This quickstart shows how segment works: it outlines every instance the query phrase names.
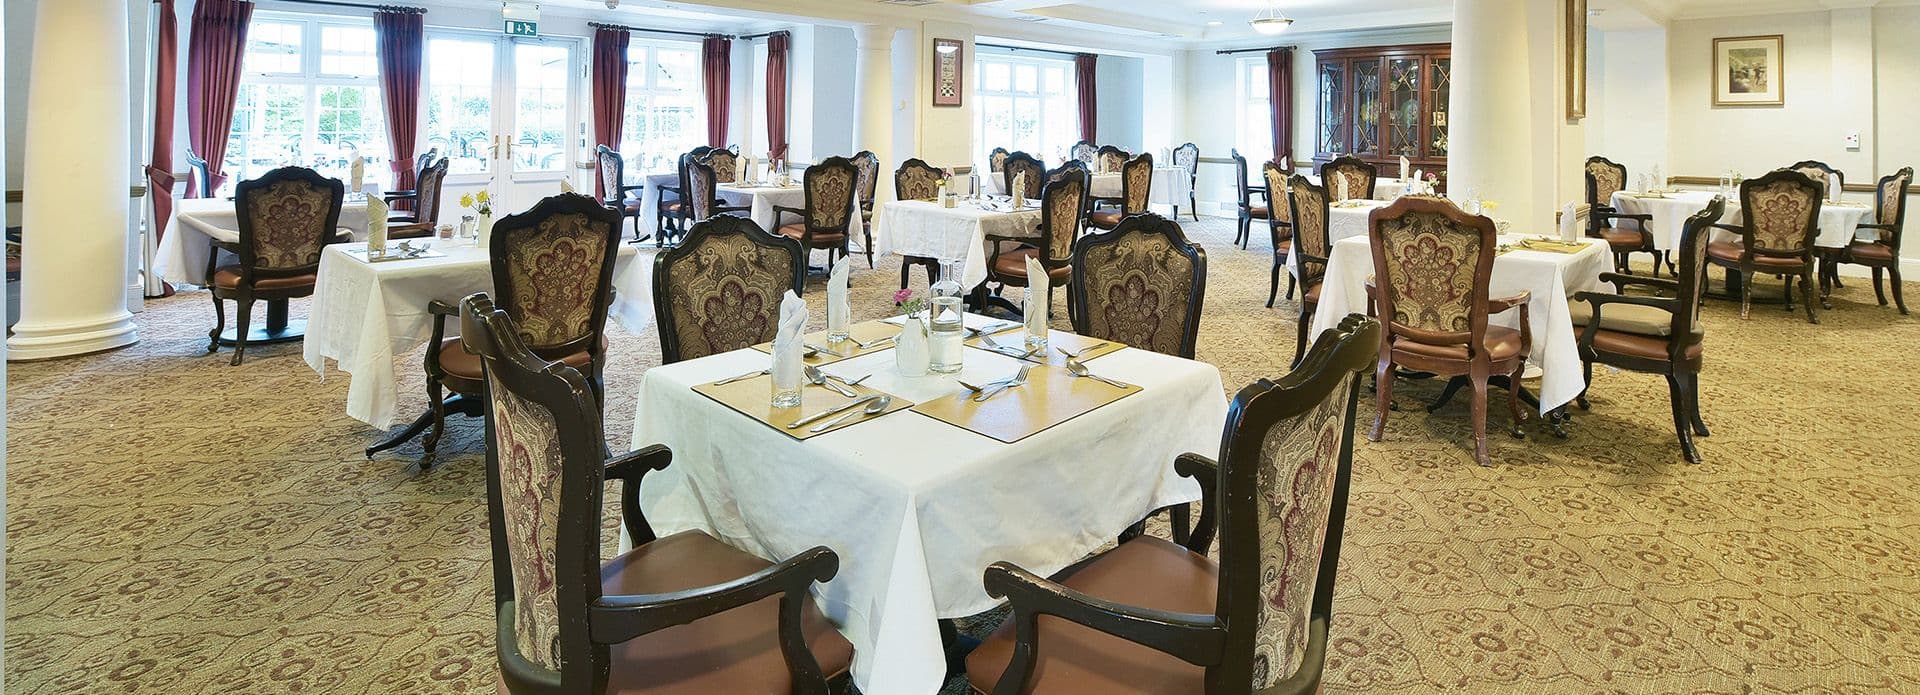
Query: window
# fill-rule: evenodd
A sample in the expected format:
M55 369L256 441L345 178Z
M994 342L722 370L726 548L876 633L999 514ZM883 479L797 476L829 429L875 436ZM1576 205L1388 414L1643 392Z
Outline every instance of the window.
M976 111L976 139L983 151L997 147L1026 152L1040 159L1065 159L1068 150L1078 139L1078 117L1077 98L1073 88L1073 64L1067 61L980 53L974 73L979 107Z
M538 173L555 173L563 171L567 165L565 153L568 128L569 67L572 61L571 48L567 45L514 43L514 76L516 113L513 155L515 172Z
M626 163L628 177L643 173L662 173L675 171L679 155L705 143L704 107L699 69L699 49L697 45L680 42L644 42L635 39L628 46L629 67L621 151Z
M425 130L427 148L436 150L449 161L448 174L484 174L490 172L492 152L495 40L488 38L429 37L427 41L425 92L427 107Z
M1239 60L1237 85L1238 107L1237 113L1238 129L1237 141L1240 152L1254 162L1264 162L1272 156L1272 117L1269 92L1270 88L1269 71L1264 58Z
M223 168L229 175L228 194L233 183L259 176L275 168L294 165L312 168L325 175L347 181L354 157L365 157L369 183L388 180L390 151L384 121L371 25L344 18L299 18L267 14L253 21L243 59L243 76Z

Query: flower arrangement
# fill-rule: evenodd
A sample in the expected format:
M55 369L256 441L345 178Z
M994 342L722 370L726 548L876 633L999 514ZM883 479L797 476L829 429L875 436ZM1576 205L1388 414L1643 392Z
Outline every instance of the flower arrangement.
M952 180L956 176L952 168L945 168L940 171L939 177L936 181L936 184L944 187L949 186Z
M908 316L914 316L925 309L925 300L915 296L913 290L906 288L902 288L893 294L893 299L897 307L901 309L902 313Z
M464 194L460 199L461 206L473 210L482 217L492 217L490 192L483 189L477 192Z

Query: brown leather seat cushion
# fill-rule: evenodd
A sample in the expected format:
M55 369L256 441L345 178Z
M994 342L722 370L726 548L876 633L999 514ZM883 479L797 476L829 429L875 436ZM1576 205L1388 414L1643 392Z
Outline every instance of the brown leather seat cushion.
M1601 311L1601 329L1661 337L1670 336L1672 332L1673 313L1659 308L1632 304L1610 303ZM1586 301L1570 300L1569 305L1571 324L1577 327L1587 326L1592 321L1593 305Z
M847 238L845 233L815 233L811 239L811 243L816 246L838 246ZM806 226L802 223L794 223L780 227L777 233L791 238L804 241L806 237Z
M623 208L626 213L631 214L637 214L643 210L644 202L640 200L631 199L623 201Z
M1882 244L1860 241L1855 241L1847 247L1846 252L1849 260L1877 265L1891 265L1894 261L1893 247Z
M682 201L669 201L660 204L658 210L664 214L677 214L683 209L684 205Z
M778 596L663 630L610 647L611 667L607 693L663 695L784 695L793 691L790 675L778 644ZM607 595L661 594L716 585L741 578L771 566L768 562L730 547L701 532L689 531L655 540L611 560L602 569L602 591ZM849 670L853 648L816 609L813 600L802 601L803 634L823 672L831 679Z
M1254 219L1268 219L1270 216L1270 212L1268 207L1251 207L1249 211L1249 216Z
M1201 693L1205 670L1160 651L1044 615L1038 619L1038 653L1030 684L1032 693L1134 694ZM1210 561L1168 541L1142 535L1053 580L1090 596L1131 606L1189 613L1214 614L1218 582L1217 567ZM1016 641L1014 621L1008 620L966 658L969 683L980 692L991 692L1010 662Z
M1088 220L1090 225L1101 229L1114 229L1124 218L1124 214L1116 210L1095 212L1089 215Z
M1316 281L1302 291L1302 296L1304 303L1317 305L1324 283Z
M1797 258L1760 255L1756 254L1753 259L1754 267L1759 270L1793 272L1798 272L1806 267L1806 263ZM1709 257L1729 264L1738 265L1745 245L1736 241L1725 242L1708 242L1707 253Z
M1670 338L1649 336L1603 329L1595 332L1592 346L1596 351L1613 354L1664 361L1669 358ZM1702 355L1703 343L1696 338L1686 348L1684 354L1687 360L1696 360Z
M1499 361L1517 356L1525 346L1517 329L1489 325L1483 341L1486 350L1492 360ZM1405 338L1395 338L1392 349L1396 352L1430 358L1466 361L1468 357L1466 345L1439 346L1416 342Z
M485 378L481 358L466 351L460 337L444 339L439 348L439 362L443 370L451 376L476 381ZM583 350L563 357L559 361L578 370L587 370L591 364L591 355L587 350ZM603 352L607 344L604 335L601 340Z
M1618 227L1604 227L1598 230L1600 236L1605 239L1614 250L1618 251L1643 249L1645 242L1644 238L1638 230Z
M1022 278L1026 277L1026 259L1038 255L1038 249L1028 247L1006 252L1001 254L994 259L993 272L997 275ZM1051 280L1056 281L1063 280L1071 275L1071 265L1065 265L1055 268L1048 268L1047 272Z
M318 280L314 273L295 276L257 279L252 286L257 290L288 290L305 288L311 289ZM231 265L217 268L212 279L215 286L222 289L237 289L242 279L240 266Z

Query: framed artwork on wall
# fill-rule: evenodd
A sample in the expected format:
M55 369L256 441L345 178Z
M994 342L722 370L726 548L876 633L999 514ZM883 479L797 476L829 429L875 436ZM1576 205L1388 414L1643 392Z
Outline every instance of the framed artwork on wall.
M936 38L933 42L934 49L933 62L933 107L958 107L963 105L965 43L961 40Z
M1587 39L1588 21L1588 0L1565 0L1566 62L1566 92L1567 96L1566 117L1570 120L1580 120L1586 116L1587 100L1588 49Z
M1778 35L1717 38L1713 39L1713 106L1784 106L1784 78L1783 37Z

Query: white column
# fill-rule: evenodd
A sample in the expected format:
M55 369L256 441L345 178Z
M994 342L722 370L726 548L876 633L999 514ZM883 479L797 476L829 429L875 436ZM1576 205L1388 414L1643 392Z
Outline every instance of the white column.
M876 201L891 200L895 194L890 184L892 172L899 166L892 153L893 133L892 84L891 69L893 40L898 28L887 25L863 25L855 29L858 44L857 67L858 81L855 140L855 150L871 150L879 159L879 182L876 186Z
M126 163L130 146L128 50L123 30L129 20L126 0L64 0L40 3L31 58L23 173L21 317L8 344L8 360L42 359L82 354L126 346L137 341L137 331L127 307L130 167Z
M1553 99L1553 92L1535 94L1532 70L1552 70L1555 64L1550 57L1544 66L1529 66L1535 53L1528 44L1543 41L1551 48L1555 36L1534 36L1529 30L1529 4L1551 5L1557 9L1561 3L1537 3L1533 0L1456 0L1454 4L1452 89L1450 108L1449 196L1464 203L1470 195L1500 203L1494 216L1520 223L1551 219L1553 179L1536 180L1535 98Z

